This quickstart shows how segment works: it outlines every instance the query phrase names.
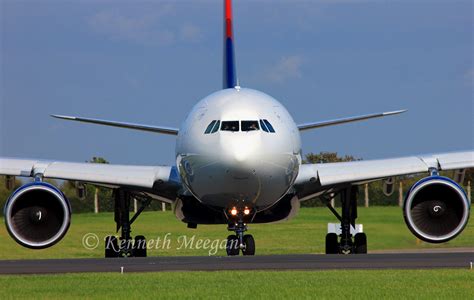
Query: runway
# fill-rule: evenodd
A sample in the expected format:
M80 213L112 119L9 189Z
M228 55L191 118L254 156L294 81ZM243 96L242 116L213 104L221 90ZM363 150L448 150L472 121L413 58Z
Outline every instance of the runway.
M0 274L46 274L92 272L146 272L177 271L210 271L233 270L317 270L340 269L419 269L442 268L462 268L469 269L474 262L474 252L463 252L459 253L397 253L357 255L274 255L223 257L214 256L198 257L159 257L137 258L89 259L56 259L34 260L0 260Z

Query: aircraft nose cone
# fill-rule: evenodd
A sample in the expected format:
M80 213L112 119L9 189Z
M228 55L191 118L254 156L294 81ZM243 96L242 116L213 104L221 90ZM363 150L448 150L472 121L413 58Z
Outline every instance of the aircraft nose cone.
M234 159L238 162L243 162L247 159L248 155L242 151L234 151L233 155Z
M234 134L234 136L222 137L220 141L222 150L226 156L237 163L242 164L249 162L253 159L259 155L260 147L260 137L256 134L249 133L247 134L239 134L241 135Z
M250 160L255 157L258 153L258 147L257 142L253 142L243 141L241 142L231 143L231 147L230 151L229 151L234 160L240 163L243 163Z

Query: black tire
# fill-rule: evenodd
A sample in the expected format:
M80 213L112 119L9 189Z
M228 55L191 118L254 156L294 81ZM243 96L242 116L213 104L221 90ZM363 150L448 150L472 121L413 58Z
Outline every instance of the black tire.
M118 241L116 237L114 236L107 236L105 239L105 257L108 258L115 258L119 256L120 250L118 245Z
M229 235L227 238L226 249L227 255L230 256L234 256L239 255L239 241L236 235Z
M255 241L252 235L244 235L243 239L244 247L242 250L242 254L245 256L250 255L255 255Z
M357 233L354 238L354 249L356 254L366 254L367 252L367 238L365 233Z
M145 236L139 235L135 237L133 252L133 256L136 257L147 257L147 248Z
M336 233L328 233L326 236L326 254L339 254L339 250L338 237Z

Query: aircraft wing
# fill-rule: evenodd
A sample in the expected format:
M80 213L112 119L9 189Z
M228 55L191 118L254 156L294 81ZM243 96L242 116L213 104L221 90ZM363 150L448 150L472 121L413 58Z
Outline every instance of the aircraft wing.
M408 110L398 110L394 111L378 113L363 115L344 118L330 120L324 121L315 122L300 124L297 125L298 129L301 131L318 128L336 125L354 122L371 119L375 118L379 118L389 116L400 114L405 112Z
M113 188L126 187L137 191L141 191L156 195L159 200L167 202L174 202L176 198L176 194L181 185L180 178L175 167L167 166L137 166L104 164L64 162L41 160L19 159L13 158L0 158L0 175L6 175L26 177L33 177L37 174L42 173L44 178L79 181L86 183L90 183Z
M178 129L169 127L148 125L132 123L113 121L109 120L97 119L85 118L72 116L56 115L51 115L52 117L65 120L81 122L95 124L110 126L130 129L137 130L166 134L171 135L178 135Z
M357 185L376 180L396 176L413 174L427 172L432 168L440 170L446 170L474 168L474 151L468 151L464 152L459 152L425 155L404 157L400 158L346 162L314 164L305 164L301 165L299 174L295 182L295 187L298 196L301 201L317 196L323 192L343 186L352 185Z

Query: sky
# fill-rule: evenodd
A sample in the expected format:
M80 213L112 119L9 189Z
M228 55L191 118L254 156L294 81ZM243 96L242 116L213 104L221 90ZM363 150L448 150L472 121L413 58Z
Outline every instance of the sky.
M242 1L234 0L234 35L238 78L241 86L260 90L279 100L292 115L296 124L391 110L408 109L404 114L381 119L317 129L302 133L303 152L333 151L365 159L394 157L417 154L474 149L474 132L473 1ZM0 80L0 156L35 158L80 162L101 155L113 163L154 165L175 164L175 137L171 136L53 119L49 114L62 114L164 126L179 127L194 104L207 95L220 89L222 84L222 1L15 1L1 0L0 5L1 16Z

